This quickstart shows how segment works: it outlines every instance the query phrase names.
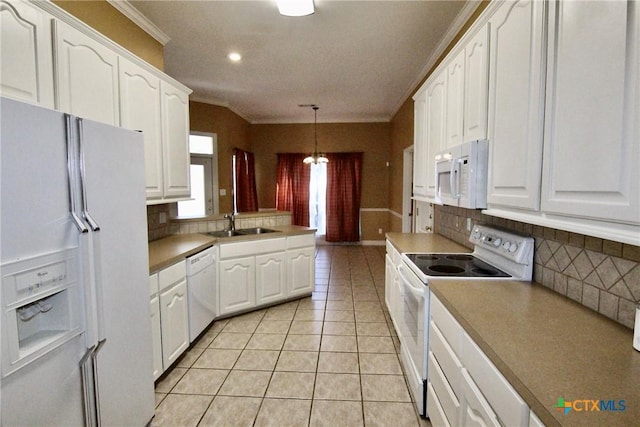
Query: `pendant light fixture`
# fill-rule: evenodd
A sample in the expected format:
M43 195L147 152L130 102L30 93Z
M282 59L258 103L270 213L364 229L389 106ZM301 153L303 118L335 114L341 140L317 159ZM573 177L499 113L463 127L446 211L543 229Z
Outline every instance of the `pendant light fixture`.
M277 4L280 14L284 16L288 16L297 17L310 15L314 13L314 4L313 0L277 0Z
M306 164L315 164L328 163L328 160L325 154L318 154L317 129L317 111L319 107L313 104L312 108L314 111L314 134L315 146L313 154L304 158L303 162Z

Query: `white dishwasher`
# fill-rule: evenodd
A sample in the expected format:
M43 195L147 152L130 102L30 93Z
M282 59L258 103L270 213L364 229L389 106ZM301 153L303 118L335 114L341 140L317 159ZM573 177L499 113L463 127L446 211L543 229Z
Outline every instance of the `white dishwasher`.
M216 315L216 283L217 279L216 264L216 247L211 247L187 258L187 277L189 320L189 332L190 342L193 342L204 329L212 322Z

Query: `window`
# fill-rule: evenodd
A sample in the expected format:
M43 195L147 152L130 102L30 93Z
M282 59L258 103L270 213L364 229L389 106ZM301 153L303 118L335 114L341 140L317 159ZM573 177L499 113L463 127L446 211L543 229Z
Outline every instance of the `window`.
M178 217L199 217L211 215L218 213L218 201L216 196L218 191L217 172L217 161L214 161L217 151L217 138L216 134L193 134L189 136L189 146L191 155L190 176L192 200L178 202Z
M319 164L310 164L309 202L309 227L317 229L316 235L326 235L326 197L327 175L327 163L321 163Z

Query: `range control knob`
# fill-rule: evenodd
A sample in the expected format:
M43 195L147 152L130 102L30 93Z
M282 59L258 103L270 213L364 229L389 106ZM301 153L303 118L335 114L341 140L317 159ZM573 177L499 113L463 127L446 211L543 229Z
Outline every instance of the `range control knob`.
M512 243L508 241L504 241L504 243L502 245L502 249L506 251L509 251L511 244Z
M517 243L513 242L510 244L509 251L511 253L513 253L517 251L518 247Z
M498 237L499 238L497 238L493 241L493 245L496 247L499 247L501 245L502 241L502 239Z
M479 229L475 229L472 234L472 238L475 240L479 240L482 234Z

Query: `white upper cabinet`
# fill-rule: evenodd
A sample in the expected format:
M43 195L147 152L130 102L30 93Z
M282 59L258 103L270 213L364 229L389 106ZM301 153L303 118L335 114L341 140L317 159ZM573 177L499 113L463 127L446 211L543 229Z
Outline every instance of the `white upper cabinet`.
M54 91L51 40L51 15L27 2L19 1L6 2L0 0L0 94L6 97L49 108L54 108Z
M638 166L640 139L640 35L639 31L640 3L629 1L596 1L586 2L565 1L550 3L544 155L542 183L542 208L544 212L632 224L640 224L640 179Z
M432 79L427 87L426 98L426 145L427 149L426 156L426 172L427 184L426 193L427 197L433 199L435 196L435 170L434 155L445 147L446 124L445 119L446 97L446 82L447 72L441 72Z
M425 198L427 194L428 146L427 148L426 125L426 95L425 91L420 91L414 97L414 156L413 179L413 197L419 199Z
M447 80L446 85L446 139L444 148L462 144L464 142L463 135L464 124L463 121L464 116L465 82L465 51L461 50L448 65L446 69Z
M490 77L488 110L489 167L487 200L490 207L496 205L531 210L539 210L540 181L542 154L544 103L543 97L545 73L544 42L545 38L544 25L545 2L529 0L502 3L489 21L491 40L489 73Z
M141 67L121 57L119 61L120 85L120 102L121 126L129 129L142 131L144 136L145 152L145 163L146 191L147 199L159 199L163 197L162 140L161 136L162 130L160 99L160 78L148 72Z
M78 116L112 125L119 126L118 59L118 55L112 50L85 34L60 21L54 21L54 35L55 39L54 52L57 95L57 109Z
M163 144L164 198L190 197L190 181L189 177L190 159L188 138L189 134L189 108L188 95L183 91L162 80L161 87L162 146Z
M487 135L487 103L488 81L488 62L489 30L488 25L484 25L467 44L464 51L465 58L464 89L464 115L463 142L475 140L486 139Z

